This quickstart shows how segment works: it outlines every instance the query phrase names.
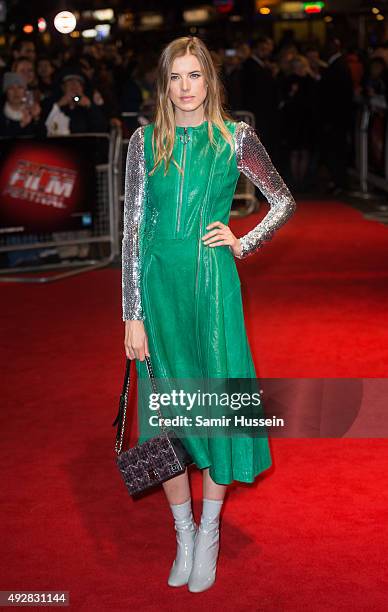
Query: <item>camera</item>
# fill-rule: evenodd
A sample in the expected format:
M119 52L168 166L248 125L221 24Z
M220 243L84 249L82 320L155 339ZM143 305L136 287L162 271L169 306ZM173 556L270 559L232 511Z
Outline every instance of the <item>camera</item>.
M34 96L32 91L27 90L23 98L23 101L26 106L30 108L34 105Z

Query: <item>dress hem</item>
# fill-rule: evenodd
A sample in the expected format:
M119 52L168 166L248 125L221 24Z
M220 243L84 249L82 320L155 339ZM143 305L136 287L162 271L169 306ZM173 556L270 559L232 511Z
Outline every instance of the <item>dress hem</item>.
M255 472L252 476L250 472L244 472L244 471L236 473L232 476L224 474L220 477L219 471L217 474L217 480L213 477L215 473L212 473L212 464L208 465L199 465L195 463L194 465L200 470L204 469L209 468L209 474L213 481L217 484L223 484L228 485L235 481L244 483L253 484L258 476L271 467L273 463L269 463L266 467L261 468L258 472Z

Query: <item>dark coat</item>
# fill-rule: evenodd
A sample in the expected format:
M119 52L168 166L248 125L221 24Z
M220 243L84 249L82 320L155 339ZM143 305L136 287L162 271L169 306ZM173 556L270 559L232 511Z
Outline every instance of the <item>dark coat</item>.
M353 90L353 84L350 70L343 55L336 59L323 71L319 89L320 112L323 122L332 126L338 126L339 128L350 127L352 116Z

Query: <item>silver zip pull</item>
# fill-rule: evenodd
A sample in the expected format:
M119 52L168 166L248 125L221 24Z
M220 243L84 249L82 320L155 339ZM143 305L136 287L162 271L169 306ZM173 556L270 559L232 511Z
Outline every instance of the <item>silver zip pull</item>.
M187 127L184 127L184 133L182 136L180 133L180 139L183 144L187 144L189 142L190 138L189 133L188 135Z

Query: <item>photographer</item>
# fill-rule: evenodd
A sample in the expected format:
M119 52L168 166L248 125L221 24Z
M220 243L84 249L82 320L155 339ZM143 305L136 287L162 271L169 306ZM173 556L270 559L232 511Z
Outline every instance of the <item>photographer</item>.
M0 119L0 137L37 136L45 136L45 129L40 117L41 115L41 109L40 105L27 96L27 91L24 79L21 75L13 72L4 73L2 90L5 97L1 106Z
M65 135L73 133L104 132L108 131L109 127L107 119L100 106L86 95L84 91L85 80L82 74L72 71L64 74L62 78L62 88L63 94L57 101L47 100L45 107L46 126L49 135Z

